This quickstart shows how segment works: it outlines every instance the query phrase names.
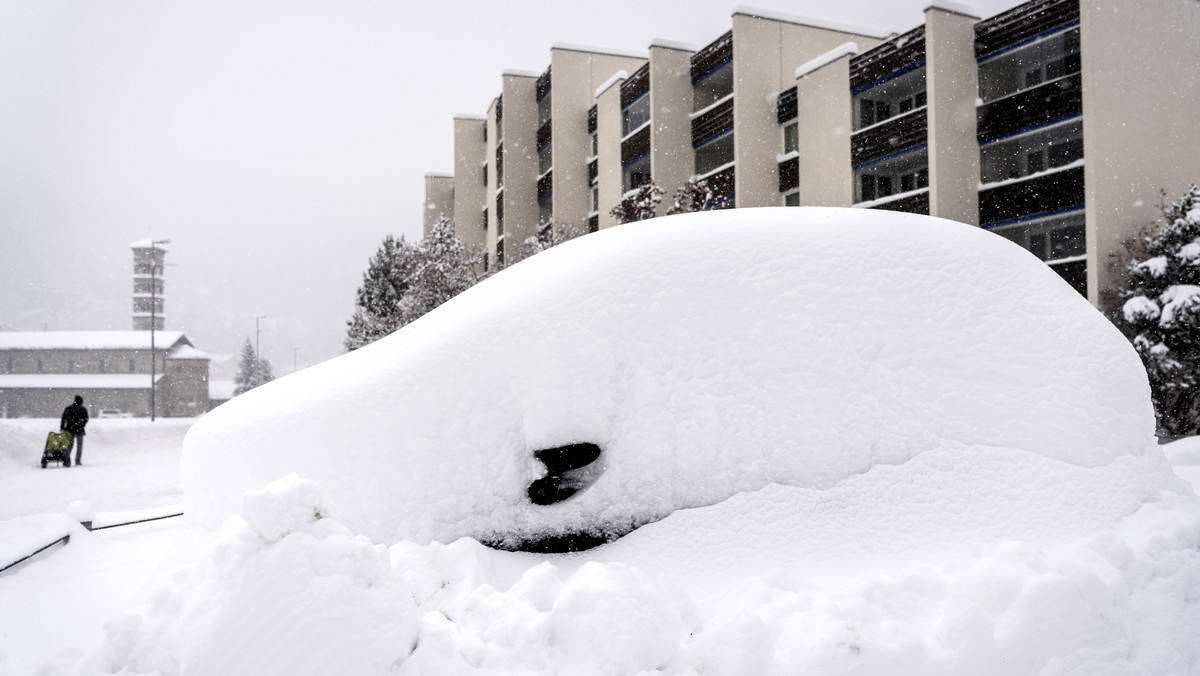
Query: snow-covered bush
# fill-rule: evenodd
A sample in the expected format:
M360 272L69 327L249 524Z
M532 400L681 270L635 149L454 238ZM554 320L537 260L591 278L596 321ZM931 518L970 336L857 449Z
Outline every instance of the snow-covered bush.
M1128 285L1120 291L1124 302L1120 318L1145 366L1149 377L1160 436L1178 438L1200 434L1200 190L1194 184L1183 197L1163 208L1163 226L1141 242L1145 256L1128 264Z
M453 223L442 217L433 227L429 236L415 245L388 235L370 262L357 293L354 313L349 321L345 346L349 352L388 335L425 314L477 282L475 268L479 259L455 236Z
M663 189L652 182L650 182L626 194L618 205L609 211L621 224L655 218L658 206L661 202L665 193Z

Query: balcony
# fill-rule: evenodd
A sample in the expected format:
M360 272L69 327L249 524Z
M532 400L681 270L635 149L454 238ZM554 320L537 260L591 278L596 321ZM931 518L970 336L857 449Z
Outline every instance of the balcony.
M856 167L880 160L927 143L927 108L921 108L912 112L869 127L853 134L851 138L851 165Z
M650 126L647 124L637 131L622 141L621 148L621 163L623 167L628 165L650 152Z
M598 179L598 158L591 158L587 164L588 179L589 185L594 184Z
M984 186L979 193L980 224L985 227L998 225L1040 215L1047 215L1080 207L1085 203L1084 172L1082 161L1061 169L1036 174L1027 179L1001 183L994 187Z
M696 83L732 60L733 56L733 31L728 31L697 52L691 57L690 66L692 83Z
M694 149L733 128L733 114L734 106L732 94L731 95L702 111L691 120L692 130L692 142Z
M1081 75L1077 73L1059 78L991 102L977 108L977 138L981 143L1015 133L1025 129L1080 115L1082 111L1082 98ZM1074 61L1078 63L1078 54Z
M850 62L850 86L852 93L856 94L921 66L925 61L925 43L924 26L920 26L913 30L852 58Z
M537 182L537 199L540 204L551 196L553 188L553 171L551 170L539 178Z
M631 103L648 93L650 84L649 77L649 62L636 71L621 85L620 94L620 104L623 109L627 108Z
M779 192L786 192L798 187L798 157L791 157L778 164L779 188Z
M865 207L870 209L929 215L930 209L929 192L927 188L923 190L899 196L891 200L879 200Z
M798 113L798 101L797 86L780 93L776 101L776 106L777 120L779 124L783 124L797 117Z

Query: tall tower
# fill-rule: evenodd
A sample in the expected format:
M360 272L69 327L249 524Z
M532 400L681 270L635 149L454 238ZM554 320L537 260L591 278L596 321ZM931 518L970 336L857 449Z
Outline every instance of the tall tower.
M150 330L152 323L155 330L161 330L165 327L163 269L167 240L150 238L135 242L130 245L133 251L133 283L132 326L134 330Z

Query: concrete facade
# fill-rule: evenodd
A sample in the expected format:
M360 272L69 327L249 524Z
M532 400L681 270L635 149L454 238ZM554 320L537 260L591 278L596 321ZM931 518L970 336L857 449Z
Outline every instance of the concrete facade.
M1132 233L1158 219L1159 189L1174 197L1200 177L1200 81L1187 76L1200 61L1200 4L1192 0L1036 0L982 20L957 3L931 0L922 24L900 35L738 7L733 13L729 32L703 48L657 40L649 45L646 80L638 70L647 59L561 45L552 47L548 74L508 73L482 125L486 139L456 122L456 180L471 188L454 193L457 213L470 201L470 222L455 222L461 238L487 247L495 270L499 251L510 262L516 247L551 213L556 223L605 228L618 224L609 213L632 183L649 178L665 192L658 214L664 214L676 189L698 174L731 182L732 199L707 206L853 206L925 213L983 227L1027 247L1097 305L1111 309L1122 270L1112 262ZM548 85L552 101L541 113L554 161L538 166L538 93ZM624 86L624 114L633 119L634 96L648 95L649 111L638 108L638 127L622 134ZM504 186L497 179L497 160L504 162ZM486 208L488 228L481 238L482 214ZM650 117L648 144L642 122ZM486 174L482 200L476 192Z
M553 161L552 174L552 217L556 226L586 231L589 215L593 212L591 188L588 176L588 162L593 157L591 135L587 130L588 111L596 102L595 91L615 73L621 71L632 73L645 63L645 58L633 55L603 52L575 46L555 45L551 48L551 141Z
M734 141L736 161L735 188L737 207L781 206L781 197L778 188L778 157L783 151L782 138L776 110L770 101L781 92L794 86L797 67L851 40L864 49L872 47L888 34L875 32L860 32L805 23L805 19L741 8L733 14L734 122Z
M1165 190L1169 201L1179 198L1191 183L1200 182L1200 80L1192 76L1200 62L1200 3L1181 0L1144 0L1138 3L1092 0L1081 0L1080 5L1087 241L1088 297L1095 304L1111 308L1118 304L1111 290L1125 272L1110 255L1121 250L1125 240L1160 217L1158 191Z
M488 168L487 156L487 121L485 117L461 115L454 118L454 147L455 151L453 185L455 233L468 249L480 252L489 251L487 237L489 224L487 219L488 193L486 180Z
M116 409L137 417L148 417L150 408L151 354L148 332L122 332L118 331L68 332L0 332L0 417L57 417L76 394L82 395L91 415L96 416L101 409ZM154 348L155 404L156 417L191 417L209 411L209 357L192 345L185 335L177 331L165 331L157 334Z
M449 221L454 221L454 204L455 182L453 174L444 174L426 173L425 178L425 201L423 211L423 236L428 237L436 223L443 218Z

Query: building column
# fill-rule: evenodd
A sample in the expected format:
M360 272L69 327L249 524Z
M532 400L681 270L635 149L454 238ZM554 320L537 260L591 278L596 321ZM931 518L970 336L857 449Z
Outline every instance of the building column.
M608 212L619 204L622 198L621 133L621 112L620 89L626 78L627 73L622 72L610 79L606 86L597 92L597 134L598 140L597 157L599 200L599 225L601 229L618 225L619 221Z
M974 26L978 18L940 7L936 1L926 12L925 34L928 113L928 148L930 187L930 215L975 225L979 224L978 195L980 179L979 148L976 136L976 102L979 96L974 44Z

